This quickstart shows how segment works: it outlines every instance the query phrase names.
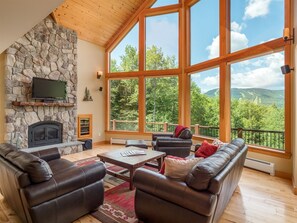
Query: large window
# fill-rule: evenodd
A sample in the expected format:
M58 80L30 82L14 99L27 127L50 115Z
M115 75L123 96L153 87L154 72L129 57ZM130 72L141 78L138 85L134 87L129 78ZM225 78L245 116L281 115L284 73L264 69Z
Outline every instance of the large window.
M110 72L123 72L134 71L138 71L138 33L139 27L138 22L124 38L113 50L110 54Z
M247 0L243 1L235 0L231 0L231 50L232 52L259 44L277 38L281 37L284 26L284 0Z
M280 52L236 63L231 65L231 113L232 135L234 138L238 135L246 140L247 143L262 146L283 150L284 148L284 77L281 72L280 68L284 63L284 56L282 52Z
M117 130L134 131L138 131L138 79L126 79L122 80L109 80L110 88L110 96L109 100L110 104L110 115L109 130Z
M146 131L153 132L174 132L175 127L178 123L178 77L164 77L162 78L146 78L145 87L146 85Z
M176 68L178 67L178 13L172 13L170 14L166 14L164 15L147 17L146 20L146 64L146 70L160 70Z
M206 71L197 73L191 75L191 128L194 134L203 136L212 137L219 137L219 69L217 68Z
M191 37L190 35L191 42L191 46L190 50L191 56L190 55L191 60L190 61L191 65L208 60L209 59L215 58L219 56L219 0L203 0L198 2L190 8L190 21Z
M287 63L291 66L292 57L291 46L293 41L285 41L282 37L284 27L289 28L292 35L292 6L293 0L232 0L228 1L212 0L186 1L182 0L157 0L153 2L144 0L143 10L129 20L125 26L129 27L137 21L134 28L119 33L117 38L113 38L107 45L107 59L111 67L110 72L105 75L111 86L109 117L108 115L109 130L122 130L137 131L137 136L151 132L172 132L177 124L191 126L195 141L217 137L226 142L237 137L243 137L251 150L275 156L286 157L290 156L292 145L291 102L292 74L281 75L280 67ZM147 4L152 4L150 9Z

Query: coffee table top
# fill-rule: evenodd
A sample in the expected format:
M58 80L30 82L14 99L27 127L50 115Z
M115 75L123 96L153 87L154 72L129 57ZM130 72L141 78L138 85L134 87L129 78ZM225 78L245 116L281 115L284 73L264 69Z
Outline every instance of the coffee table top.
M166 155L164 152L161 152L148 149L143 149L136 147L125 147L127 148L118 149L96 155L103 161L104 161L124 167L126 166L130 166L136 167L144 165L144 163L163 157ZM146 154L145 155L127 156L122 156L121 153L125 151L129 151L131 150L141 150L146 152Z

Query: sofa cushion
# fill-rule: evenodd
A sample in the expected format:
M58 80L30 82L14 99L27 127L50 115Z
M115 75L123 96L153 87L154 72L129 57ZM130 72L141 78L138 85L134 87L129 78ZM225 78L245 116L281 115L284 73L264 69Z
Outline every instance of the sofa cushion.
M8 153L15 151L17 151L17 148L16 147L12 145L7 143L2 143L4 144L0 144L0 157L1 155L4 159Z
M193 167L192 171L190 171L186 178L186 182L188 186L196 190L206 190L208 187L210 180L215 176L227 165L231 158L231 156L225 151L218 150L216 153L200 162Z
M39 183L45 181L46 181L52 178L53 174L47 162L31 154L21 151L14 151L7 154L6 159L10 161L13 164L25 172L27 172L32 183Z

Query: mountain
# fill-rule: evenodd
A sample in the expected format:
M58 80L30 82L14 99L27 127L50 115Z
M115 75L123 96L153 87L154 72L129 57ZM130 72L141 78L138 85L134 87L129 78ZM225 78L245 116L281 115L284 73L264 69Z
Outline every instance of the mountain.
M239 88L231 88L231 97L234 99L243 99L258 102L258 103L268 105L275 104L279 107L283 107L284 105L284 90L273 90L257 88L245 88L247 89ZM213 89L208 91L204 94L210 97L214 97L218 96L219 92L219 89Z

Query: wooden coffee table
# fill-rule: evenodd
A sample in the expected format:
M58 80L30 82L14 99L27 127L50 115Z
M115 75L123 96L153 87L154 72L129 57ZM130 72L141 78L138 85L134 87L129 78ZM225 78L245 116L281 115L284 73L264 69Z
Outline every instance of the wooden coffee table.
M106 162L125 168L126 170L118 172L110 171L112 170L107 170L107 174L117 177L130 183L130 190L134 189L132 180L135 170L140 167L145 165L147 163L154 160L158 160L158 166L157 164L158 169L160 169L163 162L163 158L167 155L163 152L155 151L148 149L142 149L135 147L127 147L129 148L125 148L103 153L97 155L100 159L102 162ZM129 156L125 157L120 154L125 151L129 151L130 150L143 150L147 153L145 155ZM123 173L129 171L129 176L122 175L124 174Z

